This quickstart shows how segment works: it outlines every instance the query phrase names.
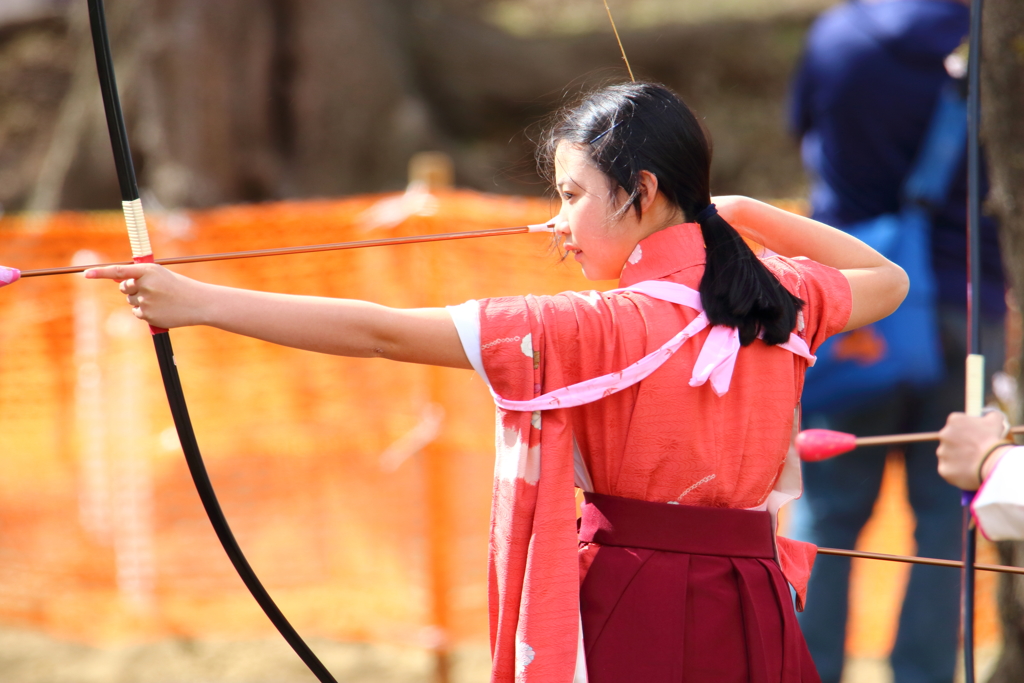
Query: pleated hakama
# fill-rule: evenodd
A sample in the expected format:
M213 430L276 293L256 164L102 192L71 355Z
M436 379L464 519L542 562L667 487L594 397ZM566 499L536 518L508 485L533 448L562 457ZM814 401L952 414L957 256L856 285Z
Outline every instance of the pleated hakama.
M581 552L589 563L580 588L581 612L589 683L819 683L819 678L798 625L788 585L775 558L771 518L768 512L665 504L587 493L580 528Z

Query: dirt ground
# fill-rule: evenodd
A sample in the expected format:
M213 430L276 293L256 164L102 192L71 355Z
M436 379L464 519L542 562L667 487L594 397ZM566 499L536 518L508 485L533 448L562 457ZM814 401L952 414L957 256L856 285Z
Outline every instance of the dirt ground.
M167 639L151 643L102 648L53 639L34 631L4 628L0 632L0 681L7 683L315 683L315 679L281 638L243 642L232 641ZM430 651L417 648L361 643L342 643L326 640L311 640L310 645L340 683L427 683L433 680L434 658ZM489 668L486 646L461 648L453 658L452 683L483 683L488 680Z
M5 628L0 630L0 681L7 683L314 683L315 679L281 639L242 642L207 640L164 640L152 643L117 647L99 648L54 639L33 631ZM417 648L361 643L343 643L327 640L315 640L310 645L340 683L429 683L433 682L434 660L431 652ZM486 646L460 648L454 655L451 683L485 683L489 677L489 663ZM884 659L852 658L844 673L843 683L892 683L892 673ZM977 658L979 680L986 680L998 653L997 645L978 649ZM962 669L958 667L958 681L962 680Z

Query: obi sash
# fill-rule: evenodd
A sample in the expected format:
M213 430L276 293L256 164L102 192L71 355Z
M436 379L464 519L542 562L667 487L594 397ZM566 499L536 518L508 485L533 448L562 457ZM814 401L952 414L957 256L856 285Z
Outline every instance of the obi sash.
M589 683L617 683L628 680L663 683L741 679L753 683L819 683L819 678L796 619L787 584L774 558L772 518L769 512L663 504L586 492L580 528L581 553L590 553L592 560L580 588L581 617Z

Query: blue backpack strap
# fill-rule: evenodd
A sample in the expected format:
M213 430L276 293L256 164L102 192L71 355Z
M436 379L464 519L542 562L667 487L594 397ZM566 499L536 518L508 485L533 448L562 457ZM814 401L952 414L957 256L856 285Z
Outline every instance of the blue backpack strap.
M937 207L944 202L959 162L966 150L967 119L966 102L960 97L954 83L949 83L941 91L918 156L904 184L903 197L904 204Z

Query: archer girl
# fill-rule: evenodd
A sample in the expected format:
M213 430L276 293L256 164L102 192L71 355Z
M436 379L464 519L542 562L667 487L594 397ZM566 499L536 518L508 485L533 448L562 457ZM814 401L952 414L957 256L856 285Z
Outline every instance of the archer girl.
M136 316L162 328L202 325L316 352L475 369L488 384L499 410L490 559L490 607L494 681L649 683L757 681L794 683L819 680L795 619L789 584L801 603L815 549L774 535L774 512L800 491L799 463L787 456L803 381L815 350L828 336L872 322L896 310L909 286L902 269L845 233L747 198L709 196L710 143L699 121L680 99L661 85L638 83L605 87L559 113L541 148L542 167L552 174L562 206L551 227L589 279L620 278L618 290L485 299L443 309L395 309L360 301L294 296L242 290L197 282L152 264L94 268L85 277L117 280ZM586 492L578 531L573 484ZM765 245L767 256L757 257L740 235Z

